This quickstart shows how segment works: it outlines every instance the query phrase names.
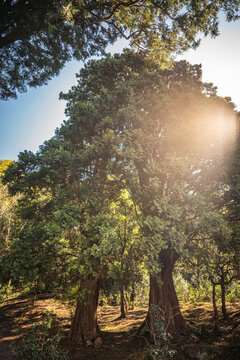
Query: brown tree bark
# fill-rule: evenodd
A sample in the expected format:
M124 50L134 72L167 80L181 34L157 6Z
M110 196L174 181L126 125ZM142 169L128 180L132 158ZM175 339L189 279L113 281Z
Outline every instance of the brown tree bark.
M228 319L228 316L226 308L226 305L225 292L226 294L224 279L221 279L221 294L222 308L222 312L224 319Z
M79 344L85 344L87 340L92 340L96 339L98 335L97 314L98 299L99 295L100 287L100 279L90 279L86 287L87 291L87 294L84 299L76 301L77 303L74 317L72 322L70 336L72 342Z
M126 317L127 309L125 296L124 285L122 285L120 291L120 308L121 314L119 318L120 319L122 319Z
M177 256L168 249L161 251L159 258L161 269L158 275L150 275L150 283L149 306L150 309L151 304L157 305L164 311L165 323L165 329L172 335L179 333L185 329L185 322L181 314L179 304L175 290L173 280L172 274L175 262L176 262ZM151 319L149 310L145 322L146 326L150 331L153 326L151 323ZM142 327L141 325L140 332L141 332Z
M200 266L199 257L198 259L197 257L197 287L199 290L201 283L200 268Z
M135 290L135 280L133 280L132 286L132 290L130 298L131 302L131 309L134 310L135 306L135 299L136 295Z
M214 331L217 333L221 332L220 331L219 320L218 316L218 312L216 302L216 292L215 290L216 284L212 282L212 300L214 312Z
M225 320L228 319L228 316L226 308L226 300L225 298L226 294L226 290L225 286L227 283L225 277L224 266L221 266L220 271L220 277L221 295L221 299L222 307L221 305L222 311L222 313Z
M175 262L176 262L176 256L169 250L162 250L159 257L160 262L161 270L157 277L150 274L150 286L149 305L153 304L158 306L164 311L165 317L165 322L166 330L171 333L175 333L181 331L185 328L185 323L181 314L179 304L175 290L173 280L172 274Z

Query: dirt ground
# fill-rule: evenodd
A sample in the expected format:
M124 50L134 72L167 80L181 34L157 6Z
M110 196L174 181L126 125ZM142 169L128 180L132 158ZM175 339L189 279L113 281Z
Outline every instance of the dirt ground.
M145 318L146 313L146 309L138 308L130 310L126 318L121 320L117 320L119 313L119 307L113 307L107 306L99 308L98 321L100 327L103 343L100 349L72 346L69 341L67 336L69 332L71 319L71 310L65 306L59 299L44 297L40 297L33 306L31 300L27 299L13 299L6 302L0 306L0 360L15 360L10 349L33 324L42 320L46 312L50 312L54 314L53 328L57 329L61 325L66 336L62 343L62 349L69 351L69 360L141 360L146 359L147 349L147 342L144 337L136 335L137 330ZM186 320L189 331L178 335L171 346L176 351L174 359L179 360L185 359L189 360L194 359L205 360L203 359L236 360L240 359L240 304L227 304L229 319L224 321L220 314L221 334L215 335L213 329L213 314L211 304L205 303L195 305L186 304L181 306L183 315Z

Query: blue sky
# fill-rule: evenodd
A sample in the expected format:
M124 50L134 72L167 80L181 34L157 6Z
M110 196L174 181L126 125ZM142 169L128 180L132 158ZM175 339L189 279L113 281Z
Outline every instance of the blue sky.
M48 85L33 89L29 89L27 93L19 94L18 100L0 101L0 159L9 159L16 160L19 152L26 150L37 151L39 146L46 140L50 138L54 135L54 131L62 122L65 119L64 110L66 102L58 99L60 91L67 92L76 82L75 74L78 73L83 63L72 61L65 66L60 75L49 82ZM203 68L203 81L212 82L218 87L218 94L221 96L230 96L240 111L240 21L233 23L229 23L221 22L220 31L221 35L217 38L213 39L209 38L203 38L200 47L195 51L191 50L182 57L193 63L201 63ZM110 49L114 52L120 51L124 42L120 42Z

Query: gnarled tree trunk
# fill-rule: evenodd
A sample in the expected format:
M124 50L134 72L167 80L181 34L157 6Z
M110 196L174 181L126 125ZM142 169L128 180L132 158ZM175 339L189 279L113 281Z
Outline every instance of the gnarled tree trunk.
M173 335L185 329L185 323L180 311L179 303L177 297L174 286L172 274L175 262L177 258L174 253L167 249L161 251L159 258L161 269L160 273L157 275L150 275L150 283L149 306L150 309L151 304L157 305L164 311L165 323L165 329ZM150 331L152 326L151 321L150 313L148 312L145 322Z
M179 304L175 290L172 274L176 260L176 255L169 250L162 250L159 257L161 269L160 273L156 276L150 275L150 286L149 305L157 305L164 311L165 321L165 326L167 331L171 333L182 331L185 327L185 323L181 314Z
M226 308L226 301L225 296L226 291L225 286L224 279L221 279L221 284L220 282L221 288L221 292L222 308L222 312L224 319L228 319L228 316Z
M77 304L74 317L72 322L70 336L72 342L79 344L85 344L89 340L94 340L98 336L97 313L98 300L100 287L100 279L90 279L86 287L87 293L84 299L77 301Z

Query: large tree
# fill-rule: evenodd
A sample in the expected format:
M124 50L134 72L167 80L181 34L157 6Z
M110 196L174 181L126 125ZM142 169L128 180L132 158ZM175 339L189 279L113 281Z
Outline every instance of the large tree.
M35 0L0 0L0 7L0 99L6 99L16 97L17 91L22 92L26 91L27 86L38 86L47 83L53 76L57 75L67 61L72 59L83 60L104 50L107 44L114 42L119 36L130 40L130 45L141 51L147 52L164 62L172 55L198 45L198 36L200 32L214 36L218 35L218 18L220 11L225 12L227 21L239 19L239 0L196 1L190 0L179 1L133 0L113 0L109 1L87 0L60 1L48 0L39 1Z
M188 247L189 241L199 233L221 230L224 223L221 214L215 211L214 199L206 197L206 188L214 193L220 167L216 165L225 145L228 152L228 140L233 136L235 123L235 114L225 100L217 97L215 89L208 84L202 84L200 66L191 66L184 62L177 63L172 71L161 71L159 65L140 56L129 53L123 55L92 62L80 72L79 83L67 94L61 96L68 101L67 110L72 126L76 125L88 108L95 114L96 134L100 130L97 125L100 116L106 132L111 132L114 149L112 163L112 171L117 175L121 174L133 199L141 210L142 218L141 226L145 247L146 260L151 274L150 287L150 304L159 305L165 312L167 326L170 331L182 329L184 323L180 313L172 278L172 272L176 261ZM226 143L223 138L223 133L226 138Z
M18 268L22 280L39 281L45 284L51 281L51 274L55 272L55 284L69 293L71 299L76 301L76 309L72 324L71 335L72 342L84 343L97 337L98 332L97 321L97 314L98 296L102 277L106 276L109 262L117 259L117 252L120 240L116 230L116 218L109 207L113 200L118 198L121 189L115 177L111 177L112 147L112 133L105 126L104 110L98 115L86 98L81 104L79 110L82 116L74 121L68 121L57 131L55 137L45 143L37 154L26 152L20 154L18 162L13 164L6 175L11 192L21 191L23 195L23 214L30 220L29 227L20 233L12 248L12 258L8 260L13 264L14 270Z
M219 169L216 165L219 159L218 154L225 143L221 135L231 137L234 127L234 112L225 100L218 98L214 87L201 83L201 66L191 66L185 62L176 63L173 70L162 70L158 63L131 52L120 55L110 56L98 61L91 61L80 71L78 84L67 93L60 96L68 101L66 111L69 119L58 129L54 138L44 144L38 155L22 154L19 161L10 168L7 175L12 189L28 193L34 186L51 190L52 201L47 208L52 212L48 222L47 231L57 242L61 235L69 244L74 266L72 279L76 282L78 303L72 326L72 340L80 343L97 336L96 311L100 277L106 275L106 266L119 248L117 227L109 213L109 205L118 198L122 188L127 188L133 202L139 210L138 219L141 228L144 259L150 273L150 303L161 307L165 311L166 322L169 332L181 329L185 325L181 316L172 278L172 272L176 261L189 247L190 239L198 233L220 229L223 223L221 214L216 213L212 198L206 198L206 189L214 191Z

